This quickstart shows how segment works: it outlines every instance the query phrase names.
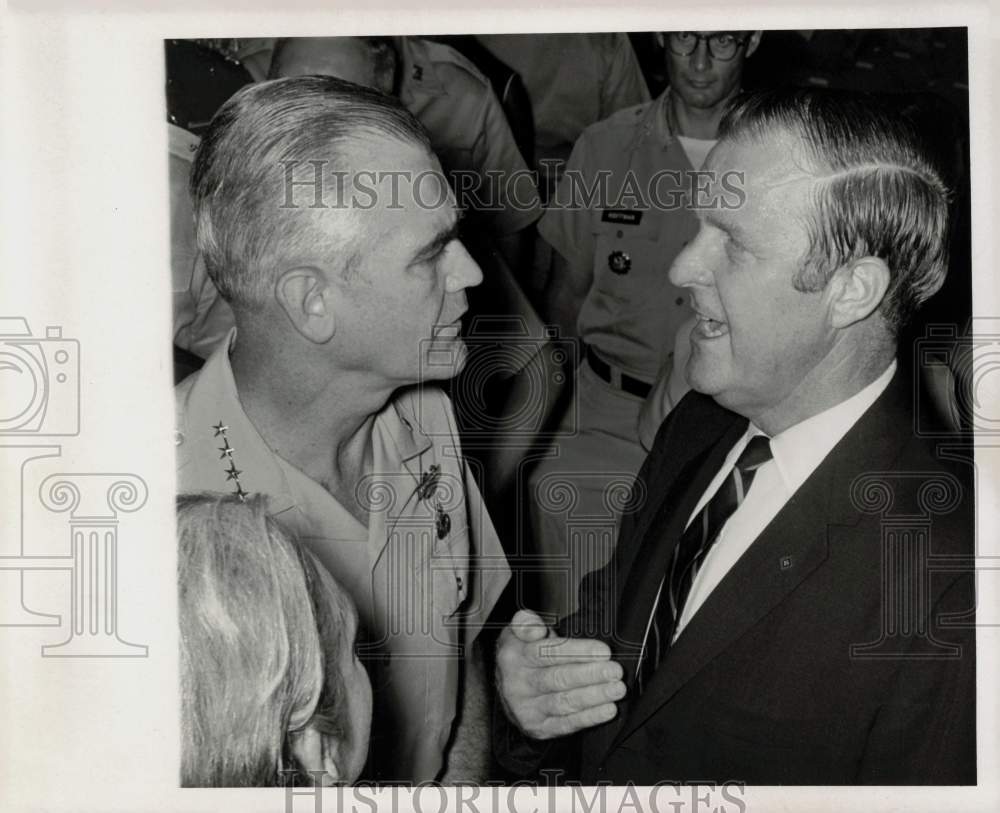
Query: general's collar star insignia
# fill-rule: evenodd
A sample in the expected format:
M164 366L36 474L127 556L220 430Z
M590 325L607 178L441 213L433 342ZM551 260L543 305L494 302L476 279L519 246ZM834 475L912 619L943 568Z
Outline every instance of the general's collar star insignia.
M238 476L244 472L236 468L233 456L235 449L230 445L227 434L229 428L220 419L219 423L212 426L216 437L222 436L224 446L217 448L220 453L220 460L228 460L229 467L223 469L226 475L226 482L234 481L236 487L233 493L243 502L249 494L242 486Z

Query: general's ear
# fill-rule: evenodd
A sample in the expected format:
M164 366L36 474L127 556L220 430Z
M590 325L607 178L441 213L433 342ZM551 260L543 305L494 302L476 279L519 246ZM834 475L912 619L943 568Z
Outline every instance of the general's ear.
M300 768L314 777L321 772L323 780L318 784L329 785L347 780L340 766L340 742L337 738L323 734L312 724L308 724L305 728L294 735L290 743L290 751Z
M846 328L869 317L883 302L891 280L891 274L885 262L879 258L871 256L853 260L837 269L827 286L826 291L830 307L831 325L836 328Z
M760 43L762 35L762 31L752 31L747 44L745 55L746 57L750 57L757 49Z
M275 295L279 304L292 324L299 333L314 343L322 344L330 341L336 331L336 321L333 309L333 292L322 270L311 266L303 266L287 270L280 275L276 283Z

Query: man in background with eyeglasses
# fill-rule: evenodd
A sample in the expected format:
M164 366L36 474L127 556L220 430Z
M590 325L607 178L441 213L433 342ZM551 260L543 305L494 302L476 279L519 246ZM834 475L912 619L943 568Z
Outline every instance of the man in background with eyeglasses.
M744 62L758 47L761 31L662 32L657 38L665 54L670 85L656 100L622 110L586 129L576 143L554 197L539 224L539 232L554 249L545 317L583 341L575 391L547 458L531 475L531 526L537 548L549 564L541 577L541 611L559 618L576 610L576 587L585 574L604 565L612 553L618 517L625 507L613 498L636 473L646 454L638 439L638 413L660 371L670 366L675 333L692 314L687 295L666 277L673 260L698 229L696 218L685 202L715 138L726 104L740 91ZM577 499L569 510L553 510L567 486ZM588 516L589 533L580 534L578 516Z

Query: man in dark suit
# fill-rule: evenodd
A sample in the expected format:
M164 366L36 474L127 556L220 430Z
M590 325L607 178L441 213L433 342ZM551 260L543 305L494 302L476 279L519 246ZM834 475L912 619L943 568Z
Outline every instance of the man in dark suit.
M686 374L692 389L663 424L638 479L634 512L625 513L613 562L584 580L578 612L550 631L533 612L520 611L499 640L497 680L507 719L498 728L500 762L520 772L567 763L582 781L651 784L664 780L741 781L753 784L975 784L974 505L969 467L940 459L930 441L914 434L914 390L897 356L896 334L916 307L942 285L946 268L947 192L911 129L867 98L826 91L802 90L753 94L733 106L705 166L715 178L699 212L700 230L669 271L673 283L689 289L697 317ZM736 206L721 192L741 187Z

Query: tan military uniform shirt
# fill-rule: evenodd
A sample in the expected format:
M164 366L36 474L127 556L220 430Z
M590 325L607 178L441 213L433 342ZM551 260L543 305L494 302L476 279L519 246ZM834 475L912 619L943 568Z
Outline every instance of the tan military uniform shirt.
M676 330L691 313L686 292L670 284L667 273L674 258L697 231L697 220L686 204L692 166L676 136L668 101L668 91L652 102L626 109L586 129L575 145L556 193L539 225L539 232L569 263L571 273L581 276L581 288L589 289L578 317L578 334L608 362L641 379L652 382L671 351ZM607 190L589 204L573 187L572 173L588 188L598 183L601 171L607 174Z
M542 158L563 165L574 144L584 129L622 109L649 101L649 92L630 41L626 33L553 33L549 34L481 34L476 37L488 50L520 75L531 100L535 131L535 156L541 172L550 164L541 164ZM552 187L558 182L559 170L550 171Z
M395 40L400 60L401 79L399 93L400 101L427 129L433 148L446 172L471 171L488 181L487 172L499 172L498 181L478 194L478 199L487 205L480 209L493 234L506 235L519 231L537 220L541 211L536 185L519 150L502 109L488 81L472 63L450 46L416 37L400 37Z
M372 432L373 472L358 484L358 500L370 515L367 529L317 482L270 451L241 408L228 357L235 329L201 369L176 387L178 490L267 493L271 514L310 549L355 599L367 636L364 647L374 690L374 718L369 766L373 777L414 781L433 780L442 768L459 698L461 659L477 636L509 578L509 569L500 543L461 452L450 401L437 387L403 391L377 415Z

